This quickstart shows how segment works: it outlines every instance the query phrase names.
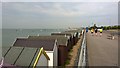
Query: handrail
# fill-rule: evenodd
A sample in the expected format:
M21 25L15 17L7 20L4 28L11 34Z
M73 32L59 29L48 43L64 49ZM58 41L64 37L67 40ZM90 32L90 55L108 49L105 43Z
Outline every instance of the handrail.
M82 67L83 68L86 66L86 33L84 31L83 36L83 41L81 47L80 56L79 57L78 68Z

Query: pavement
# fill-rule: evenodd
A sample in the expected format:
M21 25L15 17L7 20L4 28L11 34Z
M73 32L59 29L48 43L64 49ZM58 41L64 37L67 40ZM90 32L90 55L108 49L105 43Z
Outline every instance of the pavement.
M118 66L118 39L120 42L120 39L118 37L120 36L115 35L115 39L112 40L110 36L111 36L111 34L106 32L103 32L102 36L100 38L99 34L99 32L97 36L95 36L95 33L93 37L89 31L86 35L87 35L87 52L88 58L87 56L88 62L88 66Z

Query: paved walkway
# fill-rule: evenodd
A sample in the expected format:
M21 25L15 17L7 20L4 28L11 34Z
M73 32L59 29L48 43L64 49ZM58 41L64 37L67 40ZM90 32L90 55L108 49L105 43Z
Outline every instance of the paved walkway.
M115 36L115 39L113 40L110 39L110 34L108 33L103 33L102 37L98 36L95 36L95 33L94 36L91 36L90 32L88 32L87 35L87 46L88 60L88 66L118 66L118 36Z

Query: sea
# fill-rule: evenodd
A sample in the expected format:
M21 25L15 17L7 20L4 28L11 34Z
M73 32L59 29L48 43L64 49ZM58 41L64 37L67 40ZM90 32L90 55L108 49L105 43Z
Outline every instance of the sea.
M65 29L2 29L2 32L0 29L0 43L3 43L1 44L0 45L4 46L2 47L13 46L13 44L17 37L18 38L31 36L39 36L37 35L43 36L47 36L52 34L50 33L57 32L61 32L67 30Z

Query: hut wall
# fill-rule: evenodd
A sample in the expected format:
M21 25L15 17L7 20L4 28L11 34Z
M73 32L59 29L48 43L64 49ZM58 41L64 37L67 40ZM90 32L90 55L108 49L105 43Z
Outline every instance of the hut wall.
M53 61L54 63L53 56L53 52L47 51L46 52L50 59L48 62L48 66L53 66Z
M64 45L59 45L58 50L58 64L59 66L63 66L64 65L68 55L68 51L66 46Z

